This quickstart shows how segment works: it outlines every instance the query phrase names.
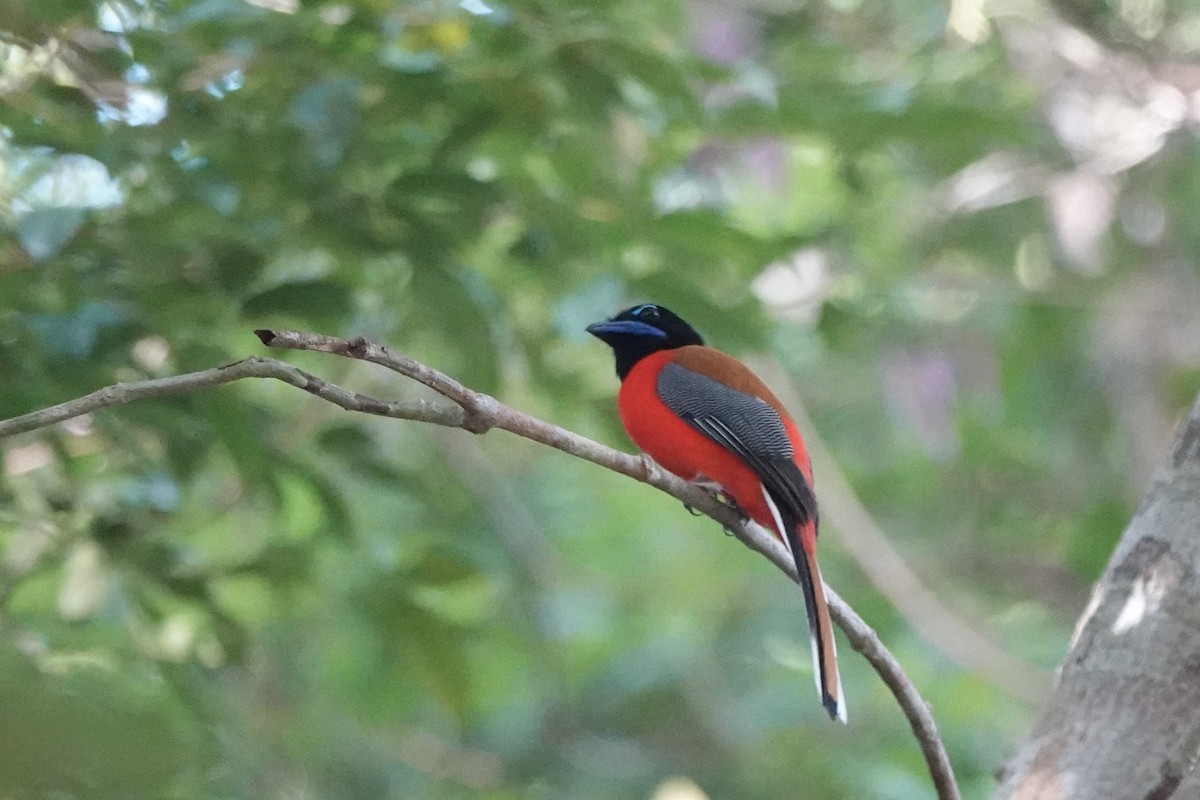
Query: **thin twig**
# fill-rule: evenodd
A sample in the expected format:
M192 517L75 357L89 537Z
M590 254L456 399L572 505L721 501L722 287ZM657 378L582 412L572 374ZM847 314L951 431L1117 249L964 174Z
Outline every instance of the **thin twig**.
M246 378L270 378L279 380L318 396L346 410L462 428L464 413L457 407L435 405L426 401L389 402L350 391L275 359L251 357L225 366L169 377L114 384L79 398L20 416L0 421L0 439L49 426L105 408L141 399L166 397L211 388Z
M740 517L736 510L720 502L699 487L658 468L650 458L628 455L516 410L487 395L473 391L443 373L361 338L352 340L294 331L259 330L255 332L266 346L325 352L376 363L421 383L455 403L452 407L421 401L403 403L389 402L352 392L276 360L252 357L226 366L177 376L116 384L68 402L0 422L0 438L50 426L71 418L138 399L162 397L210 388L245 378L272 378L304 390L347 410L461 428L478 434L497 427L654 486L717 521L753 550L761 553L794 581L798 581L795 565L780 541L761 527ZM832 619L841 627L855 651L861 652L890 689L907 718L925 758L939 800L960 800L951 765L929 709L898 663L871 628L832 589L826 591Z

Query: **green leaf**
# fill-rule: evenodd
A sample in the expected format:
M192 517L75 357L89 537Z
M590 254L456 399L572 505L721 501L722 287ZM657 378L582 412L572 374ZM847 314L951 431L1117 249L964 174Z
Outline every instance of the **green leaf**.
M317 325L327 325L335 327L350 313L353 305L350 291L343 284L329 280L319 279L286 283L261 292L248 298L243 304L242 310L245 315L252 317L279 316L300 318Z

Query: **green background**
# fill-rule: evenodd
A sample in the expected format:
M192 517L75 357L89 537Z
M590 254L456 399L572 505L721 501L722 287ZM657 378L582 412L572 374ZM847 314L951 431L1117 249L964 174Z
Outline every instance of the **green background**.
M263 351L251 330L269 325L371 337L523 410L623 449L610 352L582 328L633 301L656 300L682 314L722 349L764 365L832 454L815 476L843 475L889 540L948 610L1039 675L1025 690L930 641L852 554L844 499L824 501L824 576L879 632L932 705L967 798L987 797L996 771L1028 728L1087 596L1200 380L1195 218L1200 192L1187 63L1200 47L1199 17L1158 2L1054 6L957 3L951 22L942 2L686 4L664 2L304 3L274 10L239 0L85 3L0 1L0 418L22 414L118 382L199 370ZM346 413L281 383L244 382L205 393L140 402L0 444L0 797L9 798L924 798L932 791L906 722L870 667L841 642L850 725L830 724L814 697L800 593L771 565L655 490L499 431L483 436ZM393 374L333 357L297 352L287 360L352 389L391 399L426 396Z

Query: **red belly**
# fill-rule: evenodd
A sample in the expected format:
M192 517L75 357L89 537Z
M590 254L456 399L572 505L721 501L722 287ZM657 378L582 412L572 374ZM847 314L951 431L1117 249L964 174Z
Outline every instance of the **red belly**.
M657 375L662 365L671 359L672 351L662 351L648 356L637 363L623 381L618 398L618 406L623 425L633 442L665 469L686 480L693 481L706 480L718 484L750 518L777 534L770 510L763 496L760 479L739 457L697 431L677 416L659 399L656 387Z

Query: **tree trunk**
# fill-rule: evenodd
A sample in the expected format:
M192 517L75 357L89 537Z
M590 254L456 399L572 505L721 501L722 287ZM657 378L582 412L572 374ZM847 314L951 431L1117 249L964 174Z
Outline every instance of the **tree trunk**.
M1200 798L1200 776L1191 771L1200 743L1200 401L1199 397L1186 420L1180 425L1168 461L1160 468L1140 508L1123 535L1079 622L1051 701L1026 742L1003 772L995 800L1178 800Z

